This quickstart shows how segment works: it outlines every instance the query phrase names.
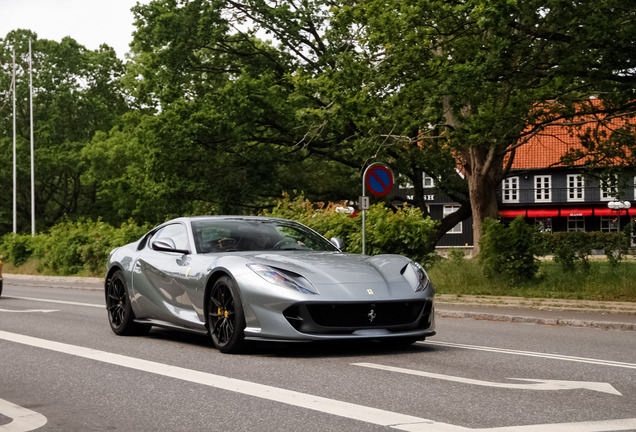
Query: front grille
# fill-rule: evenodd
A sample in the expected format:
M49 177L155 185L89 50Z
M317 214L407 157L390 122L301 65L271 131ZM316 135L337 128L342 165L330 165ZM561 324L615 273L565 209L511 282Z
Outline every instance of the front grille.
M351 333L357 330L366 329L382 328L392 331L405 331L430 327L431 321L432 301L404 301L402 302L375 302L353 303L332 303L328 304L320 303L297 304L287 309L284 314L290 324L300 332L321 334L328 333Z

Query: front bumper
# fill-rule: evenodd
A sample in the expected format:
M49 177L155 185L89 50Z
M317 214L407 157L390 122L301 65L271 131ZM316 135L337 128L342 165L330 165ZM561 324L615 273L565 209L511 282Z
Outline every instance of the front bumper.
M429 300L415 300L413 301L354 302L320 303L306 303L296 304L285 310L284 315L288 322L300 333L318 335L333 334L344 335L348 334L352 335L359 334L363 330L386 330L387 334L410 332L420 330L431 329L433 317L433 302Z

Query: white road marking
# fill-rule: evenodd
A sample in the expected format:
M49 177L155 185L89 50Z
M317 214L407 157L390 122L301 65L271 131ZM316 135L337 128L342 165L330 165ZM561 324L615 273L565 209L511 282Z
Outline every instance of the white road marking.
M352 365L424 377L467 384L499 388L526 390L550 391L561 390L584 389L623 396L610 383L594 382L551 380L532 379L516 378L507 378L512 380L527 381L532 382L528 384L516 383L507 383L493 382L428 372L370 363L352 363Z
M471 432L561 432L586 432L633 431L636 427L636 418L613 420L583 422L577 423L562 423L504 427L493 429L471 429ZM419 432L421 431L412 431Z
M478 430L389 411L326 398L284 389L183 368L108 352L7 332L0 330L0 339L29 346L40 348L151 373L256 397L368 423L410 432L466 432L473 431L506 432L522 432L538 430L550 432L565 431L588 432L616 431L636 429L636 418L593 422L569 423L482 429Z
M318 411L357 420L384 426L397 426L406 424L423 423L428 426L435 425L442 427L453 426L417 417L330 399L246 381L226 377L117 354L18 334L0 331L0 339L107 363L209 386ZM437 430L461 431L465 429L441 429Z
M491 352L506 354L526 356L567 361L617 367L636 369L636 364L623 362L596 359L580 357L535 352L480 346L435 341L419 342L426 345L434 345Z
M0 309L0 312L17 313L26 313L39 312L44 313L57 312L58 310L35 309L15 310L3 309Z
M26 432L34 430L44 426L47 422L47 418L41 414L10 402L0 398L0 414L9 418L12 419L12 422L0 426L0 432Z
M96 304L86 303L67 301L48 299L35 298L29 297L12 296L10 297L4 297L7 298L34 301L52 303L79 306L91 307L104 309L106 307L105 304L100 304L102 305Z

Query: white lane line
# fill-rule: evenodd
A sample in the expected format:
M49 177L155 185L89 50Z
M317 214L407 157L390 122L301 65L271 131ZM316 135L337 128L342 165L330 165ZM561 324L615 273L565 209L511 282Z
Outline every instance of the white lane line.
M0 425L0 432L26 432L34 430L44 426L47 422L47 418L41 414L15 404L4 399L0 399L0 414L13 420L9 424Z
M550 424L526 426L512 426L500 428L474 429L359 405L269 386L182 368L93 349L30 337L0 330L0 338L8 341L112 364L230 391L320 412L409 432L527 432L540 430L544 432L584 432L623 431L636 429L636 418L587 422Z
M399 428L405 425L411 427L416 424L424 425L427 430L455 432L465 431L468 429L422 418L335 400L298 392L202 372L98 350L12 333L0 330L0 339L89 359L195 383L274 401L290 405L314 410L342 417L388 427L394 427Z
M5 309L0 309L0 312L15 313L32 313L37 312L44 313L57 312L58 310L37 309L14 310Z
M425 342L419 342L425 345L433 345L457 348L475 350L498 353L534 357L584 363L607 366L628 368L632 369L636 369L636 364L623 362L605 360L588 358L536 352L498 348L454 343L437 341L427 341Z
M538 432L587 432L634 431L636 428L636 418L631 418L627 419L609 420L570 423L562 423L548 424L504 427L493 429L472 429L471 432Z
M351 363L351 365L405 374L455 382L472 385L500 388L523 390L551 391L581 389L584 389L622 396L611 384L600 382L574 381L538 379L514 378L507 378L511 380L526 381L530 383L507 383L479 380L463 377L440 374L429 372L371 363Z
M6 296L5 298L25 300L43 302L79 306L91 307L104 309L106 307L105 304L94 304L77 302L67 301L48 299L34 298L30 297L12 296Z

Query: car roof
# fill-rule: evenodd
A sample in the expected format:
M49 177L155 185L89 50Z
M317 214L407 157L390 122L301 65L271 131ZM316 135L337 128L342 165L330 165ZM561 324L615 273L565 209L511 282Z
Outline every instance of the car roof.
M235 220L258 221L270 221L274 220L283 221L291 221L291 220L280 218L264 216L254 216L232 215L225 215L207 216L195 216L181 217L177 218L164 222L161 226L172 223L181 222L192 222L210 220L210 221L219 220Z

